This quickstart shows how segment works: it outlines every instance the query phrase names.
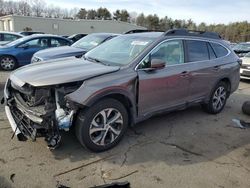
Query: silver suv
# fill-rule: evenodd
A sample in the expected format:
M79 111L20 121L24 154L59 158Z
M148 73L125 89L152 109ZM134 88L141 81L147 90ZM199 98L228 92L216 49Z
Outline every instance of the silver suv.
M12 128L19 140L26 140L29 136L33 141L39 136L45 137L49 147L54 148L58 146L61 140L60 130L67 130L74 128L77 137L81 144L90 150L98 152L112 148L121 140L128 126L132 126L139 122L159 113L182 109L194 104L201 104L208 113L216 114L222 111L230 94L238 88L240 77L239 71L241 62L238 57L216 33L204 32L197 32L181 29L164 32L150 32L122 35L112 39L90 51L81 59L58 60L51 63L39 63L22 67L12 73L5 86L5 110Z

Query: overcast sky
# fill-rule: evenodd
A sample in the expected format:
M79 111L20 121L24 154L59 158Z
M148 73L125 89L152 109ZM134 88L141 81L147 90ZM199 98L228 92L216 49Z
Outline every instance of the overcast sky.
M47 4L51 4L65 8L71 8L78 7L76 8L96 9L100 7L105 7L113 12L117 9L126 9L129 13L134 11L138 13L142 12L146 15L151 14L156 14L160 17L168 16L174 19L191 19L198 23L202 22L211 23L227 23L237 21L244 21L246 20L250 22L250 0L45 0Z

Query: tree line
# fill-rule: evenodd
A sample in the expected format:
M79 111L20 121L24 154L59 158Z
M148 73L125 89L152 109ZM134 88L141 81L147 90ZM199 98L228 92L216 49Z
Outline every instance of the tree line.
M223 38L232 42L241 42L250 41L250 23L247 21L237 22L226 24L207 24L203 22L199 24L190 19L187 20L183 19L173 19L167 16L161 18L156 14L145 15L142 13L138 14L135 12L129 12L125 9L121 10L117 10L112 13L106 8L101 7L97 9L74 8L72 9L62 8L57 6L47 5L44 0L23 0L19 1L5 0L0 0L0 16L8 15L11 14L27 16L45 17L50 18L75 19L88 19L111 20L116 20L130 23L145 27L151 30L158 30L165 31L169 29L178 28L186 28L191 30L195 30L208 31L218 32Z

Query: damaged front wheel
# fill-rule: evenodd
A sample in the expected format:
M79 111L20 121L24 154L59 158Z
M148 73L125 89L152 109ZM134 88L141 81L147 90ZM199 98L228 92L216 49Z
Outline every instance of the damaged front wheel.
M124 134L128 124L128 114L126 109L123 104L116 100L112 99L104 99L97 103L87 110L80 112L77 118L76 125L76 135L81 144L87 148L93 151L98 152L107 150L113 147L118 144Z

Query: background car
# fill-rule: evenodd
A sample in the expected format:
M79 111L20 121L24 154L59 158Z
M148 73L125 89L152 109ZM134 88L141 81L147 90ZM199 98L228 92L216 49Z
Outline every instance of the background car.
M68 37L67 38L73 41L74 42L75 42L88 35L89 34L74 34Z
M249 51L250 53L250 43L240 43L236 45L233 47L234 52L240 57L244 57Z
M241 57L242 61L242 64L240 70L241 78L244 79L250 79L250 52L248 53L242 58Z
M42 50L34 54L32 58L31 63L33 63L54 59L69 57L80 57L83 55L88 51L106 41L116 36L118 36L118 34L108 33L93 33L81 39L75 43L70 46L61 47L50 49Z
M4 45L10 42L18 39L23 37L24 36L18 33L10 32L0 32L0 45Z
M65 38L53 35L48 35L42 34L44 35L33 35L24 37L9 43L5 45L0 47L0 67L4 70L12 70L18 66L20 65L24 65L29 64L34 53L42 49L44 49L52 47L56 47L60 46L71 45L71 41Z
M46 34L44 32L34 31L21 31L23 32L18 32L21 34L25 36L27 36L35 34Z

